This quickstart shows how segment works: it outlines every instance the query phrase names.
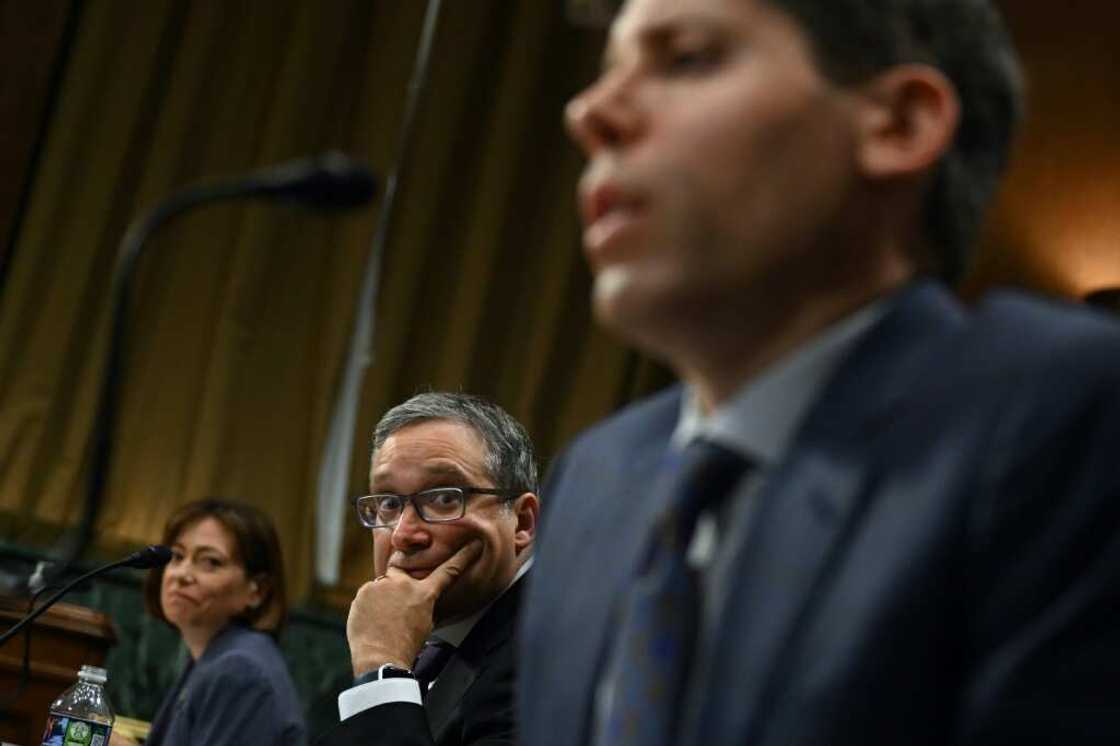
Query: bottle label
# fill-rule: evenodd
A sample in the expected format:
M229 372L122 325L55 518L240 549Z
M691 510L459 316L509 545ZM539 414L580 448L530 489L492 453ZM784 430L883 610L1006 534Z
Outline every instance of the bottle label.
M42 742L42 746L107 746L112 726L92 721L51 713L48 717L46 728Z

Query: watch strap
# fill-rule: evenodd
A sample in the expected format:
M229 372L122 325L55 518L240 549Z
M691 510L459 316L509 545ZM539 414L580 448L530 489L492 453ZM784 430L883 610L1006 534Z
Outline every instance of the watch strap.
M353 686L359 686L370 682L398 678L403 678L414 679L415 677L412 671L392 664L387 663L364 673L354 678Z

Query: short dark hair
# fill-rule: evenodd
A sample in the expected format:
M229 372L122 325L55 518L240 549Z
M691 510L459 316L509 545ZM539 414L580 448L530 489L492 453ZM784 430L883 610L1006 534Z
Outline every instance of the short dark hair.
M924 233L934 252L932 269L947 280L957 280L970 263L971 251L984 216L1007 165L1014 135L1023 114L1024 84L1018 57L1000 14L990 0L764 0L797 20L810 38L818 64L825 75L839 84L863 81L898 64L921 63L937 68L953 83L961 102L962 118L952 145L938 167L924 207Z
M285 622L287 615L287 598L282 556L279 542L273 523L264 513L249 505L215 498L211 498L184 504L168 519L163 532L162 543L171 546L185 529L206 518L215 518L234 538L235 555L232 559L243 566L247 577L257 582L262 594L262 602L255 608L246 609L236 620L258 630L277 634ZM144 589L145 605L149 613L158 619L168 623L162 609L160 594L164 567L149 570Z
M939 69L953 84L961 101L962 119L951 148L939 164L923 209L924 235L933 256L919 257L924 268L951 282L959 279L971 262L971 252L986 211L1006 169L1013 139L1024 112L1024 81L1019 59L1001 16L990 0L761 0L793 17L809 38L820 72L838 84L852 84L869 79L898 64L923 63ZM596 9L585 15L598 18L619 10L624 0L614 0L612 9L602 7L608 0L570 0L572 10Z
M447 392L425 392L414 396L386 412L374 429L371 459L388 438L402 428L425 421L442 420L457 422L469 427L480 436L486 451L485 466L488 475L497 487L538 494L538 469L531 441L523 426L499 406L480 397L468 394Z

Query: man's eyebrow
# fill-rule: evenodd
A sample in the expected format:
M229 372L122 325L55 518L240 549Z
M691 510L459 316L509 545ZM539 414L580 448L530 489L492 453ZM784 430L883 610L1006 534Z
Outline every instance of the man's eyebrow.
M466 479L467 473L456 465L447 463L427 464L422 468L428 475L436 477L444 476L459 479Z
M702 13L690 12L675 15L648 23L636 31L637 45L643 51L655 50L665 46L677 35L684 31L696 29L713 33L719 31L721 26L717 19ZM605 72L618 62L619 53L613 38L607 44L601 59L601 71Z

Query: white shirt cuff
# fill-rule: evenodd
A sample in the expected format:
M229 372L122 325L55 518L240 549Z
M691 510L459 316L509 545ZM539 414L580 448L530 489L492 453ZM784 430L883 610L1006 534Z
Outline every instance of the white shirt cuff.
M416 680L409 678L392 678L379 681L371 681L356 687L352 687L341 692L338 698L340 720L344 720L373 707L394 702L409 702L418 705L422 704L419 685Z

